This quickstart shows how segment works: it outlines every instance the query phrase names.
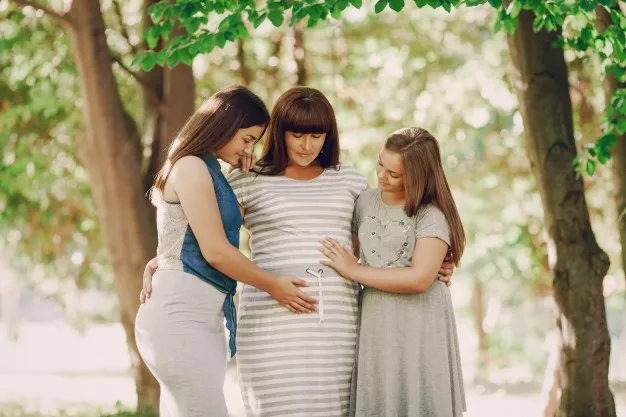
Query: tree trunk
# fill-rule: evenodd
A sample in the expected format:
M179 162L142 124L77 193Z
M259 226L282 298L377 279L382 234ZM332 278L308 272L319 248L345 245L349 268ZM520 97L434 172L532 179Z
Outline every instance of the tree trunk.
M302 22L299 22L294 25L293 29L294 45L293 50L293 54L294 60L296 64L296 74L297 76L296 81L296 85L300 85L305 86L308 82L308 74L306 66L305 53L306 50L304 45L303 24Z
M582 181L574 171L572 163L576 153L566 64L562 50L554 46L559 32L533 31L534 13L524 10L520 15L516 33L508 38L510 51L519 77L517 86L521 110L524 122L527 151L538 183L543 205L546 228L556 247L556 260L553 272L554 295L558 308L558 328L561 347L559 378L562 388L558 416L577 417L611 417L616 415L613 398L608 382L610 347L603 293L603 279L609 267L608 257L599 247L592 231Z
M486 375L488 371L488 338L484 326L485 313L484 286L480 278L474 278L472 285L472 293L470 303L473 314L474 329L478 339L478 369L476 373L475 380L478 381L482 380Z
M268 97L271 97L273 103L281 92L279 91L280 81L279 72L280 74L280 59L284 33L279 30L275 30L271 36L271 55L269 59L269 67L267 71L267 79Z
M144 194L148 181L144 181L142 174L142 146L136 124L124 110L111 65L112 60L105 36L105 27L98 0L73 1L69 14L73 23L68 30L77 65L84 100L83 113L87 133L78 148L91 181L104 242L109 254L115 275L116 291L118 295L121 321L125 331L135 375L139 409L158 409L158 385L138 354L134 332L135 317L139 306L138 295L142 285L141 276L147 260L154 256L156 249L156 232L153 210ZM158 154L152 169L162 163L167 145L193 110L194 81L190 66L180 66L173 69L164 70L162 76L157 72L149 78L163 95L163 103L154 101L147 103L148 113L158 116L152 140L157 142L153 147Z
M242 85L247 86L251 84L252 80L250 71L247 65L245 46L244 39L240 38L237 41L237 50L238 74L239 78Z
M622 269L626 268L626 217L623 213L626 211L626 135L622 135L617 138L617 142L612 151L612 161L613 179L615 191L619 233L620 233ZM604 86L606 107L610 106L612 95L619 89L626 88L626 83L620 83L612 73L607 73L603 81ZM611 18L605 7L596 7L596 25L599 32L602 34L611 22ZM616 5L614 10L621 12L620 8Z
M561 350L558 341L559 339L557 334L550 334L548 337L550 342L550 350L544 375L544 379L541 394L543 405L543 417L553 417L557 416L559 398L561 390L559 378L561 358L560 359Z

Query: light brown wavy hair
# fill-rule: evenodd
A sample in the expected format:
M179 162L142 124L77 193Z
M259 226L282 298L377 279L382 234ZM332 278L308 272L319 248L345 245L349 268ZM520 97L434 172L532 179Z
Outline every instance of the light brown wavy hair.
M421 207L431 204L436 205L444 214L450 228L450 257L453 264L458 265L463 254L466 242L465 232L442 165L439 145L437 139L423 128L410 127L397 130L388 137L385 144L387 150L400 154L404 163L405 213L410 217L415 216Z

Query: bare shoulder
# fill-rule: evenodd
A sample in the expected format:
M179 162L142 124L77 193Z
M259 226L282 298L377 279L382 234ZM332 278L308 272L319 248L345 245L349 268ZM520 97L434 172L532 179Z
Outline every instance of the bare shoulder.
M180 176L184 176L197 174L201 172L207 172L208 170L206 165L202 159L196 156L185 156L177 161L172 168L171 175L176 177Z
M212 179L205 162L200 158L195 156L185 156L177 161L172 168L170 176L176 187L203 184L212 184Z

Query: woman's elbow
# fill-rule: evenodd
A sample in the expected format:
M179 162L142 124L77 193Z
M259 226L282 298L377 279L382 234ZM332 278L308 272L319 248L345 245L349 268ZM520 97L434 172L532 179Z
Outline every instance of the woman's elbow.
M207 248L201 248L201 252L204 258L211 266L216 267L226 262L228 258L226 249L218 247L209 247Z
M423 293L429 290L432 285L434 281L432 277L419 277L419 278L413 281L410 290L413 293Z

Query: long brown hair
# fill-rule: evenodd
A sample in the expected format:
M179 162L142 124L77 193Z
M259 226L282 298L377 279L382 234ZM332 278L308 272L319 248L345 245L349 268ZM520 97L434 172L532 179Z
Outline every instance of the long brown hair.
M435 137L424 129L412 127L398 130L388 137L385 144L387 150L398 153L403 157L404 169L405 204L404 210L408 217L415 216L421 207L430 204L436 205L444 214L450 229L450 243L453 262L458 265L464 250L466 242L464 230L457 207L454 200L442 166L439 144Z
M217 92L207 99L187 121L174 140L169 148L167 158L163 166L156 176L153 189L162 192L173 165L181 158L192 155L197 156L218 151L230 141L239 129L255 126L267 126L269 119L269 113L263 101L248 89L242 86L231 86Z
M287 131L298 133L325 133L326 137L323 147L316 160L323 168L338 167L340 154L339 137L337 124L334 111L329 101L320 91L309 87L297 86L285 91L278 99L273 108L268 129L268 135L265 142L262 154L258 162L262 174L271 175L277 175L283 173L289 163L285 138Z

